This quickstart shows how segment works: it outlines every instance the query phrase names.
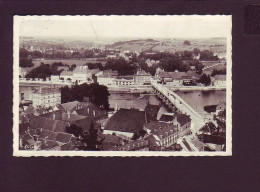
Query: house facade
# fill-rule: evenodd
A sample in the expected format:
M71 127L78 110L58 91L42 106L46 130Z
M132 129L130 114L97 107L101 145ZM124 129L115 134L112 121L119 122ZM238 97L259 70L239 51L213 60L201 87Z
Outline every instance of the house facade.
M220 87L226 86L226 75L215 75L214 77L213 86L222 86Z
M40 86L40 89L35 91L31 93L32 103L33 107L37 107L35 108L42 107L53 107L61 103L61 94L60 90L59 90L55 88L41 88Z
M140 85L149 84L151 83L151 75L145 72L146 71L138 70L136 75L134 76L135 82L136 85Z
M173 126L174 124L177 128L177 129L179 136L182 136L187 135L191 133L191 121L190 117L184 114L175 114L174 117L173 122Z

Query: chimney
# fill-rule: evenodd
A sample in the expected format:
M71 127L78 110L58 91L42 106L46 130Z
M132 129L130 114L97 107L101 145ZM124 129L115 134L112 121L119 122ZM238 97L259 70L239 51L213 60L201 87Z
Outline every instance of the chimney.
M55 120L56 115L57 114L53 113L53 119Z
M67 115L68 113L68 118L70 118L71 114L69 109L68 111Z

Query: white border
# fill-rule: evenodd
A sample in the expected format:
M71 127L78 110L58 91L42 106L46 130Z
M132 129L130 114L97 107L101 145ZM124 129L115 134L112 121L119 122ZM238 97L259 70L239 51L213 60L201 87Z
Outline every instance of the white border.
M42 20L46 18L56 20L71 20L75 19L79 20L87 16L14 16L14 22L13 49L13 58L14 62L13 67L13 156L27 157L36 156L42 156L46 157L51 156L81 156L86 157L91 156L100 157L98 156L109 157L117 156L126 157L156 156L155 157L163 156L167 157L172 156L231 156L232 154L232 58L231 60L232 46L231 44L232 38L231 32L232 28L232 15L221 15L229 18L230 25L225 27L230 27L230 33L226 36L227 44L227 77L226 100L227 111L226 116L226 152L182 152L160 151L29 151L19 150L19 101L19 80L19 25L22 20L33 20L38 19ZM219 15L189 15L193 17L216 16L221 16ZM149 15L152 16L156 16L153 18L162 17L172 17L168 15L167 16ZM94 17L102 20L102 16L90 15ZM119 17L115 15L111 15L110 18L115 17ZM138 17L143 17L143 15L138 15ZM128 17L134 17L132 16L125 16Z

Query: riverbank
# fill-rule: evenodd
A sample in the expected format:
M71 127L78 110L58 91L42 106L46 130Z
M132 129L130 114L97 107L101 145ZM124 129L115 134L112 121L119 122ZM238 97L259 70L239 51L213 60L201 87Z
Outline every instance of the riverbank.
M109 93L110 92L115 92L119 93L121 92L126 93L124 92L133 93L133 92L140 93L144 93L153 91L153 89L151 85L137 85L133 86L108 86ZM201 86L185 86L175 87L164 85L164 86L172 91L219 91L226 90L226 87L217 87L209 86L205 87ZM20 80L19 83L20 86L54 86L52 85L59 86L71 86L71 83L67 82L61 82L41 81L34 81L24 80Z
M187 87L187 86L178 87L164 86L167 88L173 91L220 91L224 90L222 91L226 90L226 86L222 87L217 87L209 86L205 87L201 86L191 86Z

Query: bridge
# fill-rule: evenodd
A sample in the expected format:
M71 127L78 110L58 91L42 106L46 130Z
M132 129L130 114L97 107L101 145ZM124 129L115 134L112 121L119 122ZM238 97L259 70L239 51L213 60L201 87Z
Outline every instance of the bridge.
M164 85L157 83L157 81L153 80L152 79L151 84L155 90L158 94L161 99L171 108L174 106L182 113L190 116L190 117L192 121L192 127L195 131L196 133L205 123L204 118L197 112L185 101L179 96L175 93L164 86Z

